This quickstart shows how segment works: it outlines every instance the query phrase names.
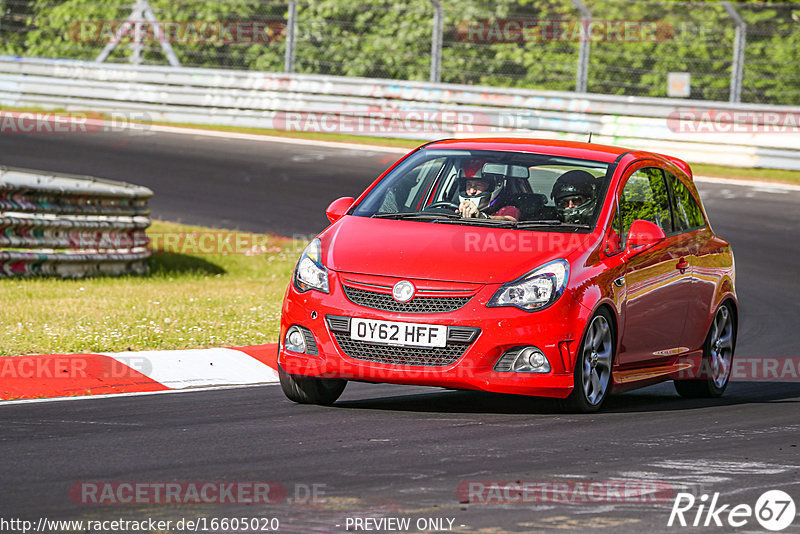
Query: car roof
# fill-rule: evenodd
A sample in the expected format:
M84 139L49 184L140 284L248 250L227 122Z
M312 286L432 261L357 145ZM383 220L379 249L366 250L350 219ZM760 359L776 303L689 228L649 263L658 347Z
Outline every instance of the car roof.
M525 152L554 155L612 163L622 155L632 151L628 149L605 145L580 142L546 139L518 138L474 138L472 139L450 139L435 141L424 146L424 149L445 149L492 150L519 152Z

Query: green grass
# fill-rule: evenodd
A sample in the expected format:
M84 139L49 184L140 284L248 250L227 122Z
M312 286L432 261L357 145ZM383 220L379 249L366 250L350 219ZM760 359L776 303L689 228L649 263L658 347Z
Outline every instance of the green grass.
M317 132L290 131L261 128L215 125L207 125L188 123L154 122L150 124L157 124L167 126L191 128L207 130L231 132L304 139L363 144L396 147L412 149L418 147L427 141L421 140L413 140L409 139L376 137L348 134L336 134Z
M693 174L697 176L759 180L786 183L800 183L800 171L772 169L728 167L704 164L691 164Z
M251 251L249 244L241 249L250 253L207 254L183 239L177 246L170 246L164 236L198 232L221 232L203 228L155 221L147 233L159 237L160 251L156 250L150 260L151 274L146 276L102 277L79 280L66 280L46 278L0 279L0 356L36 354L239 346L277 342L282 299L302 244L273 236L244 234L246 244L256 237L259 247Z

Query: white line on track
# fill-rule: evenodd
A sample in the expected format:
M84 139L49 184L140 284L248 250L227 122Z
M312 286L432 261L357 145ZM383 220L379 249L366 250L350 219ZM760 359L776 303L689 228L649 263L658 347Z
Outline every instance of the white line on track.
M195 128L178 127L158 125L152 125L148 129L152 131L189 135L198 135L210 137L267 142L275 142L298 145L304 145L318 147L344 148L362 150L404 154L410 151L410 148L344 142L274 136L233 132L210 130ZM425 140L420 140L419 145L425 144Z
M112 399L124 397L146 396L150 395L173 394L212 391L221 390L250 388L276 385L276 383L267 383L265 384L258 384L236 385L204 387L188 388L173 390L169 390L141 392L116 393L97 395L87 395L67 397L62 397L31 399L24 399L0 401L0 409L5 406L10 406L24 404L70 401L97 400L102 399Z

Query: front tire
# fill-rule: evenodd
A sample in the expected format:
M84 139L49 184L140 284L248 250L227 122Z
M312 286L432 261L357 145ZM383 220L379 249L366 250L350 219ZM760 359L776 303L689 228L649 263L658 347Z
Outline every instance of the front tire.
M580 347L576 355L576 362L574 372L574 388L569 397L560 402L563 408L570 412L591 413L599 410L609 393L612 381L612 368L615 354L616 340L611 317L607 310L601 308L592 318L589 322Z
M347 381L342 379L325 379L288 374L279 364L278 366L278 372L282 389L287 398L297 403L304 404L331 405L339 398L346 386Z
M736 325L733 312L730 303L726 302L718 310L713 320L703 347L703 355L699 378L674 380L675 388L680 395L687 398L717 398L722 396L728 384L732 368L736 337Z

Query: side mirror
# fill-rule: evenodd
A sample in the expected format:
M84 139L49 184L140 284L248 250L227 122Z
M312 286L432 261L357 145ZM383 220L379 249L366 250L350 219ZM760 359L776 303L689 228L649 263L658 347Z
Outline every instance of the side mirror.
M636 219L631 226L627 238L627 251L635 253L650 248L665 239L666 235L660 227L654 223L646 220Z
M326 210L326 216L332 224L345 215L353 204L355 200L353 197L341 197L330 204Z

